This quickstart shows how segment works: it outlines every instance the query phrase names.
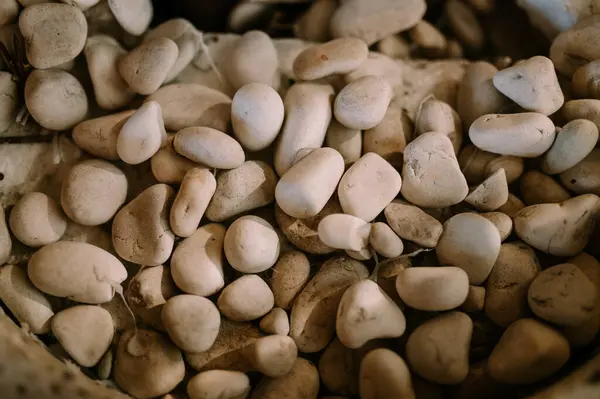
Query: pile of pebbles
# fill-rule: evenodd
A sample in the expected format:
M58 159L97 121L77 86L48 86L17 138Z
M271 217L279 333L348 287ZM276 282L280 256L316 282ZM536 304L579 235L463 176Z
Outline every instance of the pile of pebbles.
M478 18L494 14L493 0L447 0L440 5L451 34L424 18L429 5L423 0L315 0L295 24L295 38L275 39L259 30L222 34L200 32L186 19L173 19L149 29L154 14L150 0L3 1L0 11L0 40L12 56L0 65L0 132L10 132L18 122L33 124L53 137L53 167L14 191L0 183L0 301L25 332L35 334L59 360L50 367L80 369L101 383L91 385L84 397L118 397L117 389L135 398L194 399L486 398L525 392L565 370L571 356L587 350L600 331L600 271L597 222L600 211L600 153L597 147L600 122L600 44L600 19L593 2L582 8L547 7L536 1L518 1L552 43L548 54L519 60L467 61L460 57L483 50L488 39ZM271 5L244 0L230 14L230 29L240 32ZM67 389L49 375L35 380L36 387L56 399ZM22 394L23 385L15 385L7 396ZM24 43L25 55L18 55L18 43ZM411 60L415 53L430 60Z

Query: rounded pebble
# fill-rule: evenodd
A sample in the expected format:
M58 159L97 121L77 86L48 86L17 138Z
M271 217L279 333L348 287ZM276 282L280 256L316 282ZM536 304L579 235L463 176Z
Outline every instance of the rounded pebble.
M245 160L245 155L242 147L234 138L222 132L212 128L206 127L190 127L179 131L175 136L173 143L175 150L181 155L195 162L201 163L209 167L220 169L233 169L241 166Z
M277 52L269 35L261 31L252 30L245 33L233 44L229 54L226 71L230 83L237 89L249 83L259 83L271 85L278 70L278 63Z
M117 152L120 159L129 164L139 164L151 158L160 148L167 139L167 135L164 126L160 105L155 102L151 101L145 103L137 110L132 114L122 127L117 139Z
M134 36L138 36L145 32L148 27L149 26L153 16L153 8L151 0L108 0L108 4L112 13L115 17L123 29Z
M271 225L266 221L259 217L250 215L238 218L231 224L226 233L224 241L224 249L226 258L233 268L244 273L259 273L265 271L275 264L279 256L280 247L278 235Z
M32 192L23 196L11 211L9 219L10 228L15 237L25 245L36 248L58 241L63 235L67 228L68 220L59 205L51 198L45 194L37 192Z
M540 168L546 173L551 175L563 172L576 165L592 152L598 140L598 129L593 122L583 119L576 119L566 124L563 128L558 130L555 141L549 151L545 154Z
M366 60L369 51L365 42L359 39L350 37L345 37L310 47L299 54L294 61L293 67L294 73L300 80L315 80L334 75L342 75L350 73L356 69Z
M187 393L191 399L227 399L246 398L251 389L250 381L246 374L238 371L218 370L209 370L200 373L190 379L187 385Z
M273 293L263 279L255 275L244 275L231 283L223 289L217 301L217 305L222 314L229 319L233 321L250 321L261 317L268 313L273 307L274 303Z
M378 125L383 119L393 95L392 88L384 78L368 75L355 80L342 89L336 97L334 104L334 114L336 119L345 126L354 129L369 129Z
M212 197L215 192L217 183L213 173L206 169L200 168L192 168L186 172L183 178L178 192L171 208L170 215L170 225L175 235L182 237L189 237L196 231Z

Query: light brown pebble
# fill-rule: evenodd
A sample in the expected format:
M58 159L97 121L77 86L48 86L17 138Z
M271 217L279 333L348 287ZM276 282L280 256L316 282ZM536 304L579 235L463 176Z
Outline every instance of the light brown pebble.
M284 309L278 308L273 308L269 313L262 318L259 325L260 325L261 330L268 334L281 335L288 335L290 326L289 323L289 319L287 314Z
M127 120L135 111L129 110L89 120L80 123L73 128L72 137L77 146L95 156L105 159L113 161L119 160L117 149L117 142L119 133L122 127Z
M507 327L512 323L528 315L529 311L527 303L527 293L531 283L542 269L533 248L522 242L518 241L502 244L498 257L486 283L485 313L490 320L501 327Z
M69 355L80 365L84 367L91 367L97 364L108 349L111 343L114 333L114 327L112 318L109 312L101 307L85 305L71 307L58 313L53 317L51 322L52 332Z
M594 148L587 157L574 166L559 175L559 180L564 187L573 192L580 194L592 193L600 196L600 175L597 171L600 163L600 149Z
M116 252L124 259L137 264L154 266L166 262L173 250L174 242L174 235L169 226L169 210L174 194L173 188L164 184L156 184L145 190L118 212L113 220L112 231L113 245Z
M442 224L433 217L429 215L419 208L410 204L394 200L387 205L384 211L385 217L389 225L397 235L406 240L412 241L421 246L432 248L436 246L443 229Z
M337 122L334 118L331 122L327 130L325 141L326 145L338 151L343 158L346 165L350 165L358 160L362 154L363 144L362 131L355 129L350 129Z
M368 222L376 218L393 199L399 194L402 184L402 179L400 175L387 161L377 154L368 152L352 165L341 178L338 188L338 197L344 213L359 217Z
M490 273L497 259L501 245L500 234L494 225L486 219L474 213L461 213L450 218L444 224L444 230L438 242L436 253L442 264L460 267L467 272L471 284L478 285L484 282Z
M428 311L444 311L454 309L458 307L465 302L469 292L469 278L465 271L457 267L414 267L406 269L396 277L396 289L401 299L406 305L419 310Z
M199 84L189 83L176 83L159 88L154 94L146 98L146 101L155 101L160 104L166 129L170 131L178 131L188 127L199 126L208 127L222 131L227 131L231 120L231 98L222 92Z
M570 357L570 350L568 341L556 330L534 319L525 318L517 321L509 326L492 352L487 363L490 376L498 381L513 384L528 384L536 382L550 376L560 369Z
M40 247L58 241L66 231L68 220L59 205L51 198L45 194L38 192L32 192L23 196L11 211L9 219L10 228L15 237L24 244L31 247Z
M367 248L370 229L370 224L359 218L352 215L344 214L332 214L323 218L318 225L318 234L320 239L324 244L333 248L359 252Z
M411 47L408 41L403 37L397 34L393 34L383 38L376 44L376 48L378 52L388 56L388 57L396 59L405 59L409 57L411 51Z
M545 154L540 168L547 174L554 174L561 173L576 165L588 156L594 148L598 140L598 129L595 124L590 121L583 119L577 119L568 123L561 129L559 129L555 141L549 151Z
M279 238L274 228L265 220L257 216L251 215L247 215L236 219L229 227L226 233L224 241L224 251L229 263L235 270L245 273L260 273L272 267L278 259L280 251Z
M231 283L221 292L217 302L219 309L224 316L233 321L250 321L261 317L268 313L273 307L274 301L273 294L267 284L261 278L256 275L244 275Z
M138 36L144 33L150 24L153 16L153 8L151 0L108 0L108 4L112 13L123 29L131 35Z
M485 213L481 213L480 216L484 217L494 224L500 233L501 241L505 240L509 237L513 230L513 221L509 216L504 213L500 212L489 212Z
M520 180L520 189L521 197L525 204L530 205L549 203L560 203L571 198L571 196L568 191L563 188L555 179L537 170L532 169L525 173Z
M484 287L475 286L471 285L466 299L464 303L462 304L461 309L469 313L475 313L479 312L483 310L485 305L486 292L486 288Z
M138 329L135 333L131 330L126 331L119 340L117 348L114 369L114 379L118 386L129 394L141 399L147 399L169 393L185 378L185 364L180 350L164 335L153 331Z
M595 39L597 33L597 29L599 18L597 15L591 15L586 18L582 18L571 26L569 29L562 32L555 37L550 48L549 55L557 71L566 76L569 77L578 69L590 61L598 59L598 54L600 54L600 49Z
M448 20L452 30L461 43L474 50L480 50L484 44L485 40L485 35L482 27L473 11L464 2L457 0L450 0L445 3L445 15Z
M311 267L306 255L299 251L292 251L281 255L273 268L273 273L269 283L271 289L274 295L274 301L275 305L283 309L290 309L295 299L309 279Z
M97 103L102 109L110 111L124 107L132 101L136 94L129 87L119 72L118 66L120 58L127 53L120 43L110 36L102 35L95 35L88 37L85 47L84 52Z
M27 58L33 67L39 69L46 69L56 67L72 60L81 53L85 45L88 28L86 19L82 11L78 8L65 4L48 3L31 5L22 11L19 17L19 28L25 40L27 54Z
M132 90L141 95L149 95L155 93L160 87L166 79L169 72L174 65L178 56L178 48L174 41L167 38L157 38L143 43L119 60L119 72Z
M18 94L18 84L14 81L12 73L0 71L0 133L5 132L14 122L16 117L18 104L17 100Z
M414 398L415 393L412 386L410 370L404 360L394 352L385 348L378 348L367 353L363 358L360 364L359 385L360 395L361 399L381 399L394 397L397 398Z
M290 399L317 399L319 390L319 376L317 368L309 361L302 358L297 358L290 373L284 376L277 378L264 377L253 391L249 398L252 399L277 399L281 398L281 392L287 392L291 394Z
M269 35L261 31L251 30L242 35L233 45L229 55L226 69L228 80L236 90L243 86L250 83L259 83L271 85L278 68L278 63L277 52Z
M495 155L494 159L490 160L485 167L483 175L489 177L500 169L504 169L507 183L512 184L522 176L525 169L525 165L524 158L513 156L501 156Z
M499 114L484 115L475 120L469 129L469 136L474 144L480 149L502 155L510 155L528 158L540 156L552 146L556 134L553 122L543 114L528 112L529 113L509 114L505 115Z
M454 311L436 317L425 322L412 332L406 344L406 354L408 362L414 372L427 380L442 384L457 384L466 379L469 369L469 350L473 329L473 322L466 314Z
M499 169L478 186L465 198L465 202L469 203L479 210L484 211L492 211L497 209L506 203L509 194L506 176L504 169Z
M406 146L404 153L404 165L402 171L402 187L401 192L404 198L416 205L423 207L445 207L457 204L463 200L468 195L468 186L465 178L461 171L450 140L445 134L434 132L430 132L421 135Z
M409 34L411 40L421 51L430 56L442 56L447 50L448 42L444 35L433 25L425 20L420 20L415 26L410 29Z
M210 296L221 290L225 284L223 268L223 243L226 231L226 227L212 222L201 227L193 234L181 242L175 249L172 256L170 265L173 279L178 288L187 293L202 296Z
M594 310L597 292L596 288L586 275L576 266L571 264L561 264L546 269L536 276L529 288L528 295L528 303L533 312L542 319L558 325L569 326L580 325L588 319Z
M499 71L494 75L493 82L495 87L503 94L512 100L525 110L536 112L546 115L551 115L561 108L564 102L564 97L552 61L546 57L542 56L536 56L517 64Z
M173 142L174 136L172 135L167 138L166 144L151 158L150 163L153 175L158 182L168 184L181 184L186 173L192 169L209 169L205 166L194 162L178 154L173 147Z
M600 61L594 60L578 68L573 75L572 80L572 90L579 98L589 98L600 99L600 87L598 84L598 75L600 71Z
M506 203L496 210L503 213L512 218L514 218L519 211L525 207L525 205L518 197L511 193L509 193L509 197Z
M237 168L222 172L217 177L217 188L205 214L210 221L218 222L223 221L241 213L265 206L273 202L275 198L275 189L277 181L277 177L271 167L266 163L259 161L247 161Z
M302 80L317 80L331 75L346 74L351 72L358 68L363 61L366 60L369 50L365 42L360 39L349 37L334 40L308 48L298 55L294 61L293 67L295 75Z
M565 103L561 111L562 114L567 121L571 121L577 119L586 119L592 122L600 129L600 100L592 99L581 99L579 100L571 100Z
M363 349L356 351L347 348L341 343L339 339L335 338L331 342L325 349L319 359L318 366L321 383L331 392L350 395L358 394L358 380L360 361L363 354ZM365 346L369 348L373 345L369 344Z
M110 348L104 355L101 359L97 366L97 373L98 377L102 380L106 380L110 378L112 373L112 369L114 361L114 352Z
M201 168L192 168L186 172L184 176L170 212L170 225L175 235L182 237L188 237L196 231L212 197L216 189L216 180L213 174L209 170Z
M19 13L19 3L15 0L5 0L0 7L0 26L3 26L14 21L17 17Z
M128 190L128 182L124 173L111 163L97 159L83 161L73 166L68 173L63 182L61 193L61 204L64 211L71 219L80 224L90 226L101 225L113 218L121 206L125 203Z
M389 258L395 258L401 255L404 249L404 244L398 235L386 224L381 222L377 222L372 225L369 237L369 243L374 250L380 255Z
M244 398L250 393L251 387L249 378L243 373L238 371L218 370L209 370L200 373L190 379L187 385L187 393L191 399L231 399Z
M127 272L121 261L108 252L90 244L79 242L58 241L41 248L29 259L27 271L30 280L38 289L47 294L63 298L67 297L73 301L94 304L109 302L115 294L115 288L127 278Z
M117 139L117 152L121 160L129 164L139 164L151 158L161 147L167 140L167 135L165 129L160 106L158 103L151 101L145 103L137 110L129 118L122 127Z
M245 160L245 155L242 147L236 140L221 131L207 127L190 127L179 131L175 136L173 143L174 148L178 153L195 162L204 164L209 167L220 169L233 169L242 165Z
M161 317L168 334L172 341L181 349L188 352L202 352L208 350L213 344L219 331L220 323L220 315L216 306L209 300L200 296L183 294L185 295L177 295L171 298L162 306Z
M351 0L343 3L332 16L331 23L331 29L333 37L357 37L371 45L387 36L407 30L420 21L425 13L427 7L424 0L413 0L398 2L391 0L376 0L368 2L357 0Z
M378 125L383 119L393 95L392 89L388 82L382 78L370 75L367 75L351 82L342 89L336 97L334 104L334 114L336 119L345 126L355 129L369 129Z
M446 134L451 141L456 154L458 154L462 145L463 140L462 133L462 123L458 114L451 106L444 102L433 98L429 98L421 103L417 116L416 125L417 135L429 132L437 132Z
M315 42L320 43L328 41L331 37L330 22L332 16L337 8L337 4L335 0L317 0L307 10L294 24L294 36L309 42Z
M170 269L160 264L159 266L147 267L142 268L130 281L127 288L126 297L126 301L131 304L149 309L166 304L167 300L174 296L177 292L177 287L172 279Z
M50 130L58 131L67 130L73 127L84 119L88 111L88 102L85 90L77 78L67 72L57 69L38 70L33 71L28 77L25 86L25 102L32 117L43 127Z
M28 278L25 268L19 267L15 265L7 265L0 268L0 299L6 307L16 319L22 328L30 331L35 334L44 334L50 331L50 323L54 313L51 304L41 291L36 288Z

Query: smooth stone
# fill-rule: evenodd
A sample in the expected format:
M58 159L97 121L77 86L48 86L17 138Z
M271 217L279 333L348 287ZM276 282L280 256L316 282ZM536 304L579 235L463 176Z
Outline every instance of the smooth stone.
M117 152L120 159L129 164L139 164L151 158L161 147L167 138L161 111L160 105L154 101L150 101L145 103L129 117L121 129L117 139Z

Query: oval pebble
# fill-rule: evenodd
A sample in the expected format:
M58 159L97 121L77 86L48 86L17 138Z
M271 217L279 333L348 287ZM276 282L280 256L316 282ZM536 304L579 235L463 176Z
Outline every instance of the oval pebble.
M555 141L549 151L545 154L540 168L547 174L554 174L561 173L581 162L585 157L589 155L594 148L598 140L598 129L593 122L583 119L576 119L566 124L563 128L558 130Z
M12 232L19 241L28 246L33 247L40 247L58 241L63 235L67 228L68 220L59 205L51 198L45 194L37 192L32 192L23 196L11 211L9 218L10 227Z
M350 83L341 90L335 99L334 106L334 114L336 119L345 126L354 129L370 129L378 125L383 119L393 95L392 89L385 79L376 76L368 75L357 79Z
M207 127L190 127L181 130L176 134L173 143L175 150L181 155L195 162L204 164L209 167L220 169L233 169L241 166L245 160L245 155L242 147L237 141L228 135L215 129Z
M200 373L191 378L187 385L187 393L191 399L225 399L246 398L251 389L250 381L248 377L245 373L239 371L217 370L209 370Z
M132 35L138 36L145 32L148 27L149 26L153 16L153 8L151 0L108 0L108 4L112 13L123 29Z
M111 343L114 333L114 327L111 315L108 311L98 306L82 305L62 310L53 317L51 322L52 332L66 352L80 365L84 367L91 367L97 364L108 349Z
M359 39L350 37L345 37L310 47L299 54L294 61L293 67L294 73L300 80L317 80L328 76L348 74L358 68L367 58L369 50L365 42Z
M83 161L73 166L68 173L63 182L61 193L61 204L64 211L71 219L80 224L90 226L101 225L113 218L121 206L125 203L128 190L128 182L124 173L111 163L97 159Z
M305 254L299 251L292 251L281 255L273 268L273 274L269 282L270 287L274 295L274 302L276 306L287 310L291 308L294 300L308 281L310 276L310 264Z
M217 301L217 305L222 314L229 319L233 321L250 321L261 317L268 313L274 306L274 299L273 294L265 281L256 275L244 275L231 283L223 289Z
M117 149L118 136L121 129L124 124L135 111L129 110L114 114L87 120L76 125L73 129L72 137L75 143L80 148L95 156L105 159L113 161L119 160Z
M224 240L224 252L229 263L236 270L243 273L259 273L265 271L275 264L279 256L280 248L279 238L275 230L268 222L261 218L253 215L247 215L237 219L228 227Z
M229 54L226 71L230 83L237 89L249 83L259 83L271 85L278 70L278 61L277 52L270 37L265 32L253 30L245 33L235 42Z
M151 158L160 149L162 145L167 139L167 135L164 126L160 105L153 101L145 103L129 117L121 129L117 139L117 152L121 160L129 164L139 164Z
M325 217L319 222L318 229L318 234L321 241L326 245L333 248L360 252L367 248L371 225L359 218L352 215L342 214L333 214Z
M432 248L436 246L443 229L442 224L436 219L428 214L418 207L402 202L396 200L389 203L384 210L385 218L389 225L398 236L402 238L413 242L424 247Z
M186 173L190 170L195 168L200 169L209 169L204 166L194 162L178 154L173 147L173 142L174 136L172 135L167 138L166 144L151 158L150 164L154 178L160 183L171 184L181 184Z
M213 174L209 170L201 168L193 168L188 171L183 178L178 192L171 208L170 215L170 225L173 231L177 236L184 237L188 237L196 231L212 197L216 189L216 180Z
M372 224L369 237L369 243L373 249L380 255L389 258L395 258L401 255L404 249L404 244L398 235L386 224L381 222Z

